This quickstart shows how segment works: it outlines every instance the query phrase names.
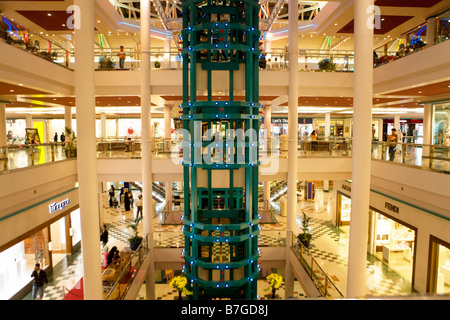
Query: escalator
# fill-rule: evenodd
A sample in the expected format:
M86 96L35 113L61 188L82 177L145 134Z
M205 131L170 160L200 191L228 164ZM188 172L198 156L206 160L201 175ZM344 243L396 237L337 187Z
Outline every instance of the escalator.
M156 182L152 182L152 191L153 199L158 203L162 203L166 201L165 198L165 191L164 187L162 187L160 183ZM139 190L142 191L142 183L140 182L128 182L132 185Z

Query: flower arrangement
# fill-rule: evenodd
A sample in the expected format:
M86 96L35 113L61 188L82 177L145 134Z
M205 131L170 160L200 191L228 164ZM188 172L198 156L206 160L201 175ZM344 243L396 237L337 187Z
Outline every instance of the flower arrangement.
M269 286L269 287L263 290L267 291L271 290L272 292L272 297L274 300L276 291L281 285L283 280L282 276L275 273L271 273L270 275L266 277L267 282L268 280Z
M186 294L187 295L192 295L192 292L190 291L186 288L187 282L187 278L183 276L176 276L170 281L169 285L174 288L178 290L179 296L179 300L182 300L182 295L181 297L182 292Z

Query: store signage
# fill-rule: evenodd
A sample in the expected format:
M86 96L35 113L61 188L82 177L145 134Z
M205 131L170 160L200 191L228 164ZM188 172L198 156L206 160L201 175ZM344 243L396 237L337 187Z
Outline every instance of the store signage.
M394 212L395 213L399 213L399 207L387 202L385 202L385 208L389 210Z
M342 189L347 191L350 192L351 192L351 187L347 185L343 184L342 187Z
M49 213L52 213L58 210L61 210L70 203L70 199L66 199L58 203L54 203L49 205Z

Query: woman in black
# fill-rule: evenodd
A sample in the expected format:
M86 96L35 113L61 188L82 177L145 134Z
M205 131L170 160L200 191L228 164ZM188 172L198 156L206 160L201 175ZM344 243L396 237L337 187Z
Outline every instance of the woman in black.
M103 223L102 230L100 237L100 240L102 243L104 247L107 243L108 241L108 232L106 228L106 225L104 224Z

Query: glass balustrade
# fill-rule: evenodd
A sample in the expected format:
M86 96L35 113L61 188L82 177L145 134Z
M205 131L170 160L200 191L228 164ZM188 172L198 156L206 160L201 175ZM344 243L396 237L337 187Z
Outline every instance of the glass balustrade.
M118 266L110 266L103 271L102 281L105 300L121 300L125 297L146 257L150 250L148 238L147 234L137 249L129 254L122 252L121 255L125 257Z
M372 159L386 161L416 167L424 168L446 173L450 172L450 147L442 145L428 145L408 143L399 143L392 145L385 142L372 141ZM59 161L76 158L76 144L48 143L50 144L29 145L25 144L0 147L0 171L7 171ZM341 139L319 140L312 141L303 139L298 140L298 149L297 154L298 158L335 157L352 157L352 139ZM97 139L97 158L102 159L141 159L141 144L140 139L125 140L121 139ZM183 151L183 144L181 140L163 139L154 139L152 143L152 159L170 159L175 163L182 161ZM260 159L271 157L287 158L288 152L288 140L273 139L268 141L261 141L259 151Z

